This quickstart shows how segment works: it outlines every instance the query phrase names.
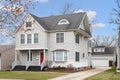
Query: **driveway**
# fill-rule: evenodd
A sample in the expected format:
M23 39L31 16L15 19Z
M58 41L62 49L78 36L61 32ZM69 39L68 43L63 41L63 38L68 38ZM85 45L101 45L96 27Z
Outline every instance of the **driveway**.
M102 72L107 70L111 68L112 67L96 67L96 69L89 70L85 71L78 72L69 74L64 76L51 79L48 80L84 80L86 78L94 75Z

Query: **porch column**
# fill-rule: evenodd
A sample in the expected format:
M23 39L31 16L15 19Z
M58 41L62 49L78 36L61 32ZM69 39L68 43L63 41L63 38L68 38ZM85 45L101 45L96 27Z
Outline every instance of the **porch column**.
M28 64L30 63L30 59L31 55L30 56L31 50L29 50L29 60L28 58L29 63Z
M44 57L44 62L45 60L45 48L43 51Z
M28 67L30 64L30 60L31 54L30 56L31 50L29 48L28 55L29 53L28 60Z

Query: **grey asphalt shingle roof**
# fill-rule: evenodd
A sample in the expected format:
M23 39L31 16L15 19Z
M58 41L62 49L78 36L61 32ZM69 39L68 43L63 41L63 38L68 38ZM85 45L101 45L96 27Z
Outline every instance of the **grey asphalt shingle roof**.
M68 29L66 30L71 29L78 29L78 27L79 27L81 22L82 22L83 19L86 14L85 12L80 12L82 13L78 13L68 14L55 16L43 17L38 17L32 14L30 14L45 30L65 30ZM63 19L67 19L70 23L71 24L57 25L60 20L62 20ZM89 32L88 30L87 32Z
M105 51L103 52L94 52L92 49L92 55L107 55L114 54L114 53L116 49L115 47L107 47L103 46L104 49L105 47ZM101 48L102 46L98 47L94 47L97 48ZM93 49L94 49L94 48L93 47Z

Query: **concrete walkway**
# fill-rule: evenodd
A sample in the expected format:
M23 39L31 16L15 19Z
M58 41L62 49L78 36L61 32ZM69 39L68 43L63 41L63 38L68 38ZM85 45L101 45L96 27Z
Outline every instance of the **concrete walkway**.
M0 79L1 80L24 80L22 79Z
M64 76L51 79L48 80L84 80L86 78L94 75L100 73L109 69L111 68L109 67L96 67L96 69L95 69L84 71L79 72L75 73L67 74L69 75L64 75Z

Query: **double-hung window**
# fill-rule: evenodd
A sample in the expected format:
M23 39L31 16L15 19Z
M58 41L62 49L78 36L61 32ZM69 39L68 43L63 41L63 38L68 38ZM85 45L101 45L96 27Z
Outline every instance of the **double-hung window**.
M31 42L31 34L27 34L27 43L30 44Z
M79 34L76 34L75 37L75 42L79 44L80 37Z
M53 54L53 60L56 61L67 61L67 51L55 51Z
M56 36L56 43L63 43L64 41L64 33L57 33Z
M34 43L38 43L38 34L36 32L34 35Z
M25 35L23 34L21 34L21 44L25 44Z
M75 60L77 63L80 59L80 55L79 52L75 52Z

